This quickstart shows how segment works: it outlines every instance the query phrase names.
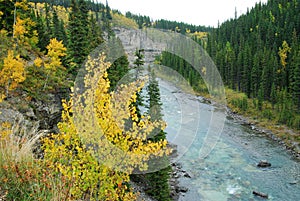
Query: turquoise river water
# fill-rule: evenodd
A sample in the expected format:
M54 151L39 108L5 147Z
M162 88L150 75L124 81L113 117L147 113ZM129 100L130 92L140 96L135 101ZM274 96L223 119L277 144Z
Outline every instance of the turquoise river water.
M226 116L224 112L218 111L215 107L201 103L201 98L181 92L170 84L160 81L161 96L163 104L164 118L167 123L168 140L178 146L178 156L175 160L182 165L182 169L186 170L191 176L191 178L179 177L179 184L188 188L188 192L180 196L181 201L234 201L265 200L252 194L253 190L265 193L269 195L269 200L276 201L300 201L300 162L298 161L282 147L277 143L269 139L262 134L258 133ZM214 120L219 118L225 120L223 125L217 124L217 126L224 126L220 136L207 135L208 131L214 126ZM209 146L213 150L203 158L200 153L208 138L212 138L215 143L210 142ZM273 165L269 168L259 168L255 165L261 160L267 160Z

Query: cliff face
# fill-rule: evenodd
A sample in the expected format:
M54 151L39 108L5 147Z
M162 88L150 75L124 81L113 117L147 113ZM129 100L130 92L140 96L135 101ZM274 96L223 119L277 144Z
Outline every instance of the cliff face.
M135 54L136 49L144 49L144 56L145 66L149 66L148 65L153 63L155 59L156 56L160 55L165 46L165 44L157 42L156 40L151 39L152 33L151 31L144 30L140 30L121 28L114 28L114 33L115 31L116 35L121 41L123 45L125 51L128 57L128 59L132 66L135 59L134 52Z
M41 101L42 100L27 100L25 94L22 96L12 97L1 103L0 104L0 123L7 122L15 126L20 125L25 133L34 132L38 132L42 131L47 133L52 132L56 133L58 130L56 125L60 121L62 108L61 102L61 98L60 94L47 94L45 100Z

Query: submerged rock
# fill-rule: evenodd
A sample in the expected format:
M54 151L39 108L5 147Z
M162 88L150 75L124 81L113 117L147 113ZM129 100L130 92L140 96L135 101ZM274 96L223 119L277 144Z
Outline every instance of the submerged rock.
M294 185L298 183L298 181L296 180L292 181L290 181L289 184Z
M268 194L262 193L263 192L253 191L253 194L260 197L267 199L268 199Z
M270 167L271 166L271 162L270 164L267 160L261 160L257 165L257 167Z

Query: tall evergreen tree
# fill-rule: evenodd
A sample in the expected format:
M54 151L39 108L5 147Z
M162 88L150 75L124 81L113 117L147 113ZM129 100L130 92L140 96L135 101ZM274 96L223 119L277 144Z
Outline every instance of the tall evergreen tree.
M52 8L52 34L51 38L57 38L57 40L62 41L63 41L64 45L67 45L67 38L64 26L64 24L63 20L59 20L56 9L53 6Z
M41 15L37 12L36 20L38 36L38 43L37 45L40 49L42 51L46 50L46 46L47 46L50 40L50 36L43 19Z
M71 10L69 18L68 31L69 39L68 43L69 59L68 57L70 64L71 62L70 69L71 72L75 72L76 70L84 61L89 52L88 49L88 11L86 3L87 2L83 0L75 1L77 0L72 0L71 3Z
M134 62L136 74L135 73L135 78L136 80L139 79L140 74L143 66L144 66L145 61L144 60L144 53L143 55L144 49L136 49L135 54L136 58ZM135 103L136 104L137 114L140 119L141 116L140 107L144 106L143 101L143 97L140 90L140 92L137 92L137 99Z

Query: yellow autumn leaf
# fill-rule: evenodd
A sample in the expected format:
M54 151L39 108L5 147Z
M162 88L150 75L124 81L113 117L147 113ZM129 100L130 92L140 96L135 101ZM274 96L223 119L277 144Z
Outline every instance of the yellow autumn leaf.
M41 58L37 57L34 61L34 65L37 67L41 67L42 66L43 60Z

